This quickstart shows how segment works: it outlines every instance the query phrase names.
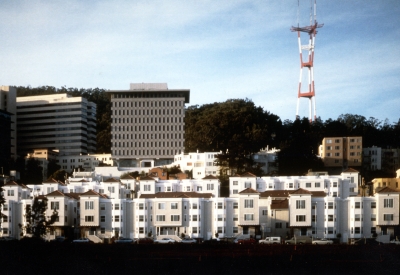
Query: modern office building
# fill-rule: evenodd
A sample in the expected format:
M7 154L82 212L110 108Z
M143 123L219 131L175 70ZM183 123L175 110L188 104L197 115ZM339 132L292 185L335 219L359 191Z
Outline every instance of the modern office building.
M11 158L15 160L17 156L17 142L16 129L17 125L16 118L16 88L11 86L0 86L0 108L3 112L2 119L4 124L4 119L8 121L9 120L11 121L10 128L10 133L3 133L1 134L6 136L10 135L11 141L10 139L11 145L9 148L11 148ZM3 128L3 124L2 126L2 132L4 131L3 129L9 129L7 128ZM3 142L3 136L2 139Z
M35 149L44 149L59 150L59 155L77 155L81 154L94 153L96 149L96 103L88 102L85 98L79 97L72 97L66 94L53 94L51 95L17 97L17 115L18 155L24 156Z
M107 92L110 94L112 104L111 145L112 156L119 167L150 167L166 165L172 163L174 159L174 155L179 154L184 151L184 119L185 103L189 103L190 94L190 90L186 89L168 89L167 83L132 83L129 90L112 90Z
M325 167L342 167L345 169L349 167L360 167L362 164L362 139L361 135L356 137L325 137L322 141L322 145L319 146L319 155L324 163Z

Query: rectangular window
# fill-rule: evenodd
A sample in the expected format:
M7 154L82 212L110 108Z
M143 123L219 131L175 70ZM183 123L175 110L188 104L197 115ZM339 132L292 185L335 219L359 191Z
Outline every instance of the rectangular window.
M359 214L355 214L355 221L361 221L361 215Z
M393 199L384 199L384 208L393 208Z
M104 212L105 208L105 203L101 203L100 206L100 210L103 210Z
M156 215L156 221L161 222L161 221L165 221L165 215Z
M333 215L328 215L328 221L333 221Z
M117 215L115 217L115 222L119 222L120 221L120 217L121 216Z
M320 187L320 182L315 182L315 187L318 188Z
M334 228L332 227L328 227L328 234L333 234L334 232Z
M238 185L238 181L233 181L233 185Z
M333 209L333 202L328 202L328 209Z
M356 209L360 209L361 207L361 203L359 202L355 202L355 207Z
M105 216L101 216L100 218L100 222L105 222Z
M218 202L218 209L223 209L223 203L222 202Z
M376 214L371 214L371 221L376 221Z
M158 209L163 210L165 209L165 203L158 203Z
M94 220L94 216L85 216L85 222L93 222Z
M360 234L361 232L361 228L359 227L355 227L355 229L354 233L356 234Z
M144 232L144 227L139 227L139 234L143 234Z
M267 216L268 214L268 210L262 210L262 214L263 216Z
M145 184L144 187L144 191L151 191L151 185L147 184Z
M143 222L144 220L144 215L139 215L139 222Z
M252 214L244 214L244 220L247 221L253 221L254 219L254 215Z
M94 201L85 201L85 209L87 210L91 209L89 210L92 210L94 209Z
M197 215L193 215L192 218L193 221L197 221L198 219L197 220Z
M371 234L375 234L376 232L376 227L371 227Z
M59 210L59 202L51 202L51 210Z
M277 229L282 228L282 223L280 222L276 222L275 224L275 228L279 228Z
M105 228L103 227L101 227L101 234L105 234Z
M384 214L384 221L393 221L393 214Z
M251 199L245 199L245 204L244 208L253 208L253 200Z
M192 233L197 234L197 227L192 227Z
M236 189L234 189L233 192L233 194L238 194L238 190Z
M119 204L115 204L115 207L114 205L115 210L119 210Z
M376 202L371 202L371 209L376 208Z
M218 233L223 233L223 227L218 227L217 229Z
M143 203L139 203L139 210L143 210L144 208L144 204Z
M306 220L306 216L304 215L296 215L296 222L305 222Z
M171 209L178 209L178 203L171 203Z
M222 214L218 214L217 219L219 221L223 221L223 215Z
M233 219L233 221L238 221L238 214L234 214Z
M214 184L207 184L207 190L214 190Z
M307 182L309 183L306 183L306 188L311 188L311 182Z
M245 182L245 188L251 188L251 182Z
M197 209L198 207L197 208L197 203L193 203L193 209Z
M171 215L171 221L176 221L176 222L180 221L180 216L178 215Z
M238 227L233 227L233 233L236 234L238 233Z
M296 200L296 209L305 209L305 200Z
M238 209L238 202L234 202L233 205L233 209Z

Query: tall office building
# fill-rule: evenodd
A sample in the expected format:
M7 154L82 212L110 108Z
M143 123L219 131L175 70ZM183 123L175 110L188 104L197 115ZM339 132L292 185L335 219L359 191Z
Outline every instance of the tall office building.
M130 85L130 90L116 90L108 91L111 98L112 119L111 130L112 140L111 149L113 158L117 163L119 167L149 167L166 165L173 162L174 155L179 154L184 151L184 119L185 103L189 103L190 94L190 90L186 89L168 89L167 83L135 83Z
M10 120L11 124L9 133L1 133L6 138L11 138L11 144L9 148L11 148L11 153L10 157L15 160L17 156L17 147L16 124L17 126L16 119L16 88L11 86L0 86L0 110L2 110L2 119L4 123L8 124L7 120ZM6 129L2 127L2 132Z
M95 153L96 148L96 103L88 102L85 98L79 97L72 97L66 94L53 94L51 95L17 97L17 115L18 155L23 156L35 149L58 149L60 155L65 155Z

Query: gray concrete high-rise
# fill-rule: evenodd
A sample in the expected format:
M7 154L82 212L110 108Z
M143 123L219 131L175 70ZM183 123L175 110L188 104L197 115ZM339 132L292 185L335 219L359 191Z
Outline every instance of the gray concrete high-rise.
M184 151L184 131L185 103L189 103L190 93L190 89L168 89L167 83L132 83L129 90L114 90L106 91L110 94L112 107L111 142L111 147L112 157L120 167L149 167L165 165L173 162L174 155Z

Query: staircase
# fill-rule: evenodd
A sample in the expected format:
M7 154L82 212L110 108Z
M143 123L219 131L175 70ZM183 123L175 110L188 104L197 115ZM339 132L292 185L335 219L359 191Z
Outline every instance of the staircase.
M90 235L90 233L87 237L89 240L95 243L101 243L103 242L99 237L95 235Z

